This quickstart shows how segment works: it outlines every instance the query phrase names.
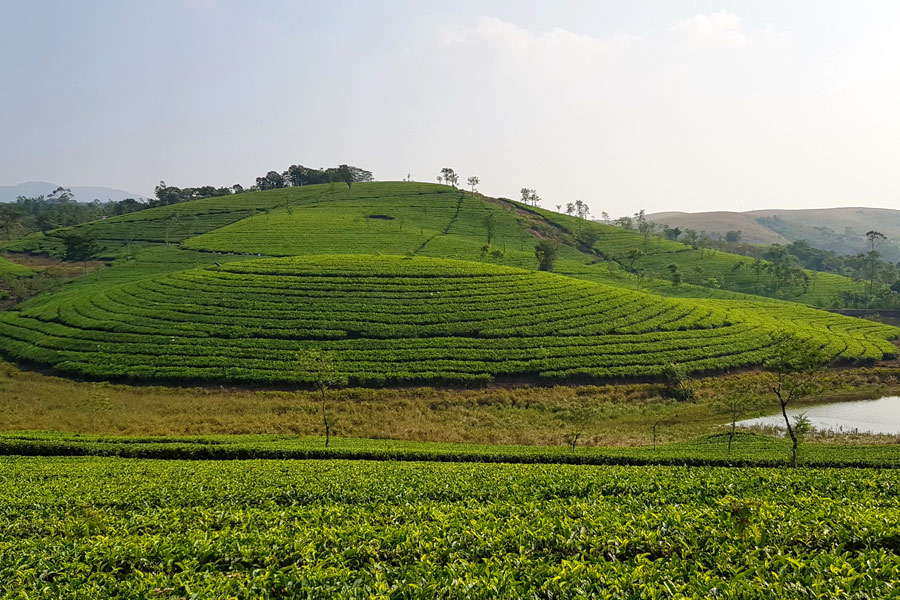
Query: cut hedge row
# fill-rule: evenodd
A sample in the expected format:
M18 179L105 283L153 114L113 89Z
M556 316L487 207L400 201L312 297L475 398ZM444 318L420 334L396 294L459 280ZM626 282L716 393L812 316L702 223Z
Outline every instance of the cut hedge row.
M297 355L305 350L323 350L353 385L484 382L494 378L535 378L542 379L654 377L673 361L690 372L719 370L760 364L771 356L772 334L786 329L815 342L837 360L877 360L896 351L888 339L899 332L895 328L782 303L739 304L735 302L664 298L550 274L471 262L419 257L326 255L246 261L152 276L115 285L106 282L39 299L0 316L0 347L11 358L53 367L61 373L99 378L308 384L315 378Z

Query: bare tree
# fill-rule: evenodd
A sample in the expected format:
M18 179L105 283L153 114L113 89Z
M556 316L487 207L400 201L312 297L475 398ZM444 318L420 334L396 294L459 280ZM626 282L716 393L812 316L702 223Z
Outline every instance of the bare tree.
M346 375L340 372L336 361L330 352L315 350L307 350L297 355L297 360L300 376L313 385L320 394L321 411L325 433L325 449L329 446L331 431L327 410L327 393L329 389L344 387L347 383Z
M787 431L792 443L792 466L797 467L798 433L792 425L787 413L788 406L801 398L813 395L817 390L816 381L827 366L828 358L817 344L791 334L785 333L774 337L775 355L764 365L771 373L771 390L779 402Z
M731 452L733 441L736 434L736 424L746 413L754 407L756 403L751 395L743 393L738 392L734 393L730 393L720 404L721 409L729 416L731 424L730 425L728 439L728 452Z

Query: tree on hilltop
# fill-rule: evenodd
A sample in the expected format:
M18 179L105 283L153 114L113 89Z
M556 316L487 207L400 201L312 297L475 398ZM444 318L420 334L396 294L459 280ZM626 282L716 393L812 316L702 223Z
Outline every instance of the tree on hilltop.
M480 181L479 177L472 175L474 176L470 176L467 180L467 184L470 186L472 193L476 193L476 187L480 182Z
M520 189L521 199L522 202L537 207L541 200L535 189L524 187Z
M286 187L284 176L276 171L269 171L265 176L256 178L256 185L257 189L262 190L280 189Z
M443 180L446 184L454 187L457 187L459 177L453 169L448 167L441 168L441 175L438 180Z
M352 184L354 180L353 174L349 165L345 164L341 164L337 169L339 180L344 183L348 184L348 189L352 189Z

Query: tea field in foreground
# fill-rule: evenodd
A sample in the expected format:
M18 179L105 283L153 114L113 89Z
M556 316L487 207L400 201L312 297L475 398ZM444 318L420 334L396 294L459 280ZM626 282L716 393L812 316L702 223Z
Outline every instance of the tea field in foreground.
M91 458L1 458L4 483L0 491L0 598L478 598L666 598L689 597L760 598L875 598L895 596L900 578L900 472L879 470L745 469L301 461L182 462Z

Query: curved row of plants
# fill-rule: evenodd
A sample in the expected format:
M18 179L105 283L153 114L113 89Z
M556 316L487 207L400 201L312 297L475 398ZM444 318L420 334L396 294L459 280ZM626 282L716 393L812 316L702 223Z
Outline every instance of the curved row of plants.
M117 285L84 285L75 293L46 296L0 316L0 340L6 355L74 375L145 380L222 380L265 383L313 382L315 375L302 359L306 350L324 351L332 367L356 385L483 381L495 378L538 378L542 379L644 377L660 375L668 363L678 363L688 372L720 370L763 363L770 357L773 334L786 329L813 341L836 359L877 360L896 351L887 339L898 332L895 328L775 302L742 308L735 303L665 298L549 274L469 262L418 257L345 255L255 260L155 276Z

